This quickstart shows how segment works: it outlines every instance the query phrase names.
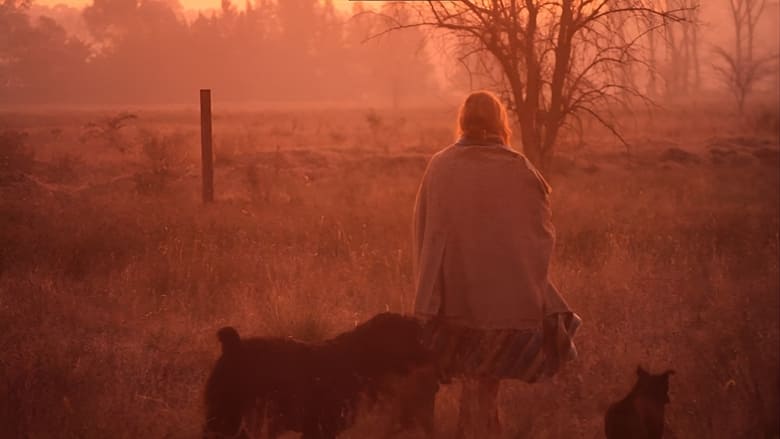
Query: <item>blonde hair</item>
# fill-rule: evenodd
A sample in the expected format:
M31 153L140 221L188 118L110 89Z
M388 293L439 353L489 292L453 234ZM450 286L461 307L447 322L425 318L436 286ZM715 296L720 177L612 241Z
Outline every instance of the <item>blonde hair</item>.
M484 140L492 136L500 137L505 145L509 145L511 133L506 109L496 95L489 91L483 90L471 93L460 107L456 132L457 138L464 137L479 140Z

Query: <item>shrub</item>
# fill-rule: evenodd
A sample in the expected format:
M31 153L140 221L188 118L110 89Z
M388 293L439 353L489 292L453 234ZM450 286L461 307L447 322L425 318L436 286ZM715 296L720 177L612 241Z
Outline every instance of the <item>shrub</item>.
M143 194L157 194L164 191L176 175L176 169L181 163L177 156L185 140L183 133L160 134L152 131L143 131L141 135L141 149L147 169L135 175L136 190Z
M84 143L92 141L98 142L108 147L116 149L121 152L127 152L130 148L130 143L123 135L123 129L127 126L129 122L138 119L137 115L126 112L122 112L112 116L104 117L88 123L85 126L80 140Z
M48 169L48 179L53 182L61 183L77 181L78 177L78 168L83 164L83 160L81 156L73 153L62 153L62 154L55 156Z
M28 133L12 130L0 131L0 172L6 173L9 172L19 172L26 173L31 171L34 161L34 152L27 144Z
M780 115L778 112L777 108L764 107L755 116L753 120L753 124L756 130L760 132L776 135L780 132Z
M381 117L375 110L371 109L366 115L366 121L374 144L387 152L389 146L386 141L382 139L382 132L385 125L384 121Z

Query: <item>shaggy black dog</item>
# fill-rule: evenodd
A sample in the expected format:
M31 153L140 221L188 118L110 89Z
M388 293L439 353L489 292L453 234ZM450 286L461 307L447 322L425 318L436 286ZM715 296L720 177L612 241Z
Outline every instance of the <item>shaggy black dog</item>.
M421 344L423 325L414 318L390 313L383 313L358 326L353 330L321 343L306 343L287 338L257 338L241 339L236 330L230 327L223 328L217 333L223 352L215 364L205 388L206 421L204 437L246 437L242 425L252 413L263 413L270 438L289 430L301 432L303 438L332 438L352 424L358 401L396 400L398 422L403 428L422 427L430 436L433 428L433 412L435 397L439 385L438 376L430 351ZM408 383L399 387L399 379Z
M649 373L639 366L637 370L638 379L630 393L622 400L610 406L605 417L605 431L607 439L658 439L662 438L664 427L664 415L665 405L670 402L668 394L669 384L669 377L675 371L669 370L661 374L655 375Z

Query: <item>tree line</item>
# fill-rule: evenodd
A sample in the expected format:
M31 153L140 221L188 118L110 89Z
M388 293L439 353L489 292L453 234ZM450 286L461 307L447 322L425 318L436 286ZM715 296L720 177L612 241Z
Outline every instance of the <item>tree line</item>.
M7 104L129 104L189 103L196 100L198 88L211 88L225 101L258 102L290 101L367 102L398 105L408 100L434 99L439 87L421 30L413 29L365 42L367 37L388 26L381 14L362 14L359 4L351 13L335 8L331 0L247 0L241 9L229 0L223 0L220 10L188 17L178 3L164 0L95 0L80 12L87 35L76 35L51 16L36 16L29 0L2 0L0 11L0 103Z

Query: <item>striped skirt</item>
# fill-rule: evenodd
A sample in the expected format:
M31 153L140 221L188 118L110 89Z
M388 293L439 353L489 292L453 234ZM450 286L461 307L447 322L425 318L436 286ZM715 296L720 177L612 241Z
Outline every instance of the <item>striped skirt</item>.
M574 313L561 313L545 317L541 328L529 330L503 329L484 330L457 325L438 319L431 320L426 326L424 342L436 353L444 379L461 378L467 377L474 378L516 379L531 383L551 377L558 371L563 364L576 358L577 352L572 339L581 324L581 318Z

